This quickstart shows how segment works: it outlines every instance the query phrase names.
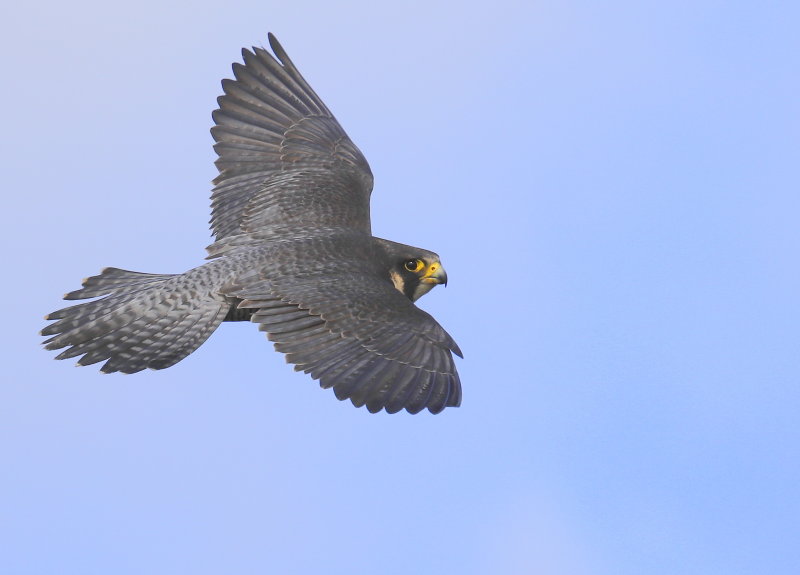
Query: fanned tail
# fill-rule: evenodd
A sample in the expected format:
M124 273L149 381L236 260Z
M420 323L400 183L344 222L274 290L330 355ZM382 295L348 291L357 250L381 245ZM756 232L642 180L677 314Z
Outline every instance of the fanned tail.
M146 368L159 369L170 367L197 349L222 322L232 305L225 297L206 288L202 290L190 273L173 275L139 273L115 268L106 268L98 275L84 279L82 288L64 295L64 299L75 300L101 297L95 300L62 309L45 316L46 320L57 320L40 331L42 335L51 337L43 343L47 349L54 350L66 347L55 359L64 359L81 356L78 365L89 365L106 360L100 371L134 373Z

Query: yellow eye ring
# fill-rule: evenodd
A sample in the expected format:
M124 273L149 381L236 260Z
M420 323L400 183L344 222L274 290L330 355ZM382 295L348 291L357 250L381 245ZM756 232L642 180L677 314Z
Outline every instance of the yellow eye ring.
M405 269L411 272L417 272L421 270L424 265L423 261L419 259L409 259L404 262Z

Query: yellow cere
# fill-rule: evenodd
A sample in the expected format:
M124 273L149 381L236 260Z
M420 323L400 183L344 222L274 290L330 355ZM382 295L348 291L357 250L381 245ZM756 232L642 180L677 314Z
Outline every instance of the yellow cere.
M432 263L429 267L424 277L429 277L436 273L440 265L436 263Z

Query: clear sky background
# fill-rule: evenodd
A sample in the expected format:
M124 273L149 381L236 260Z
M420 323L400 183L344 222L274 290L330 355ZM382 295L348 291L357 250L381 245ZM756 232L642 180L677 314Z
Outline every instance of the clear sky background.
M408 2L152 2L46 2L3 7L2 53L4 276L3 382L0 395L0 572L10 574L479 574L612 575L800 573L800 225L800 6L797 2L645 1ZM151 272L180 272L202 263L207 245L210 181L216 174L209 130L221 82L244 46L264 45L272 30L368 159L377 180L372 202L374 234L441 253L451 281L419 302L454 336L466 354L458 364L464 387L463 406L437 415L372 415L343 402L285 364L253 324L225 324L194 354L171 369L122 377L55 361L39 346L43 315L62 306L60 296L106 265Z

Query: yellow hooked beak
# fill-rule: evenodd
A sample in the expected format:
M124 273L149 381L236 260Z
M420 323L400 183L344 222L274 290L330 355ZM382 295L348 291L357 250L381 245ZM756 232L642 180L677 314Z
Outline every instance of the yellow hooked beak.
M446 286L447 282L447 274L440 262L437 261L430 264L420 279L421 283L431 284L435 285L442 284Z

